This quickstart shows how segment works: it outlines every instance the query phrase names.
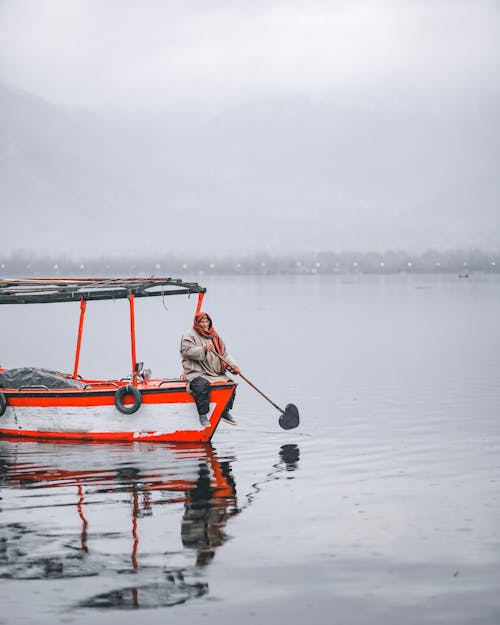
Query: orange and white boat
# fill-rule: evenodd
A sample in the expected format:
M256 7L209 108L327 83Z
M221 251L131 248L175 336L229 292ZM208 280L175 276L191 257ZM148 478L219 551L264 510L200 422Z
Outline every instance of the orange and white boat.
M201 309L205 288L197 284L169 278L70 278L66 279L40 278L41 279L0 280L0 303L13 305L39 303L71 302L80 304L80 316L73 373L69 374L32 368L14 369L0 368L0 436L16 436L47 439L161 441L204 443L210 441L219 423L222 414L236 386L232 381L212 384L210 398L209 426L204 427L200 424L193 396L187 392L185 380L177 378L153 378L136 359L135 328L135 299L144 297L198 294L197 311ZM125 379L99 380L82 378L79 374L79 361L86 306L88 301L128 299L130 312L131 374Z

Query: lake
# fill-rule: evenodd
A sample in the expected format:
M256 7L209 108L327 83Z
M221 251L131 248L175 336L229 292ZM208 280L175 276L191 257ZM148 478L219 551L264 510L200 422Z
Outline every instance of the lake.
M438 275L263 276L255 277L181 276L208 286L204 306L245 375L281 407L292 401L300 409L301 425L287 432L279 428L277 411L241 379L234 410L238 426L221 423L210 445L122 444L74 444L0 440L0 624L5 625L69 623L219 623L223 622L289 624L491 624L500 622L500 381L500 276L472 274L467 279ZM78 304L1 306L1 364L6 367L37 366L72 372L79 308ZM179 335L190 326L197 299L179 297L136 302L137 355L157 376L179 375ZM128 306L122 302L89 303L79 370L84 377L121 377L129 372Z

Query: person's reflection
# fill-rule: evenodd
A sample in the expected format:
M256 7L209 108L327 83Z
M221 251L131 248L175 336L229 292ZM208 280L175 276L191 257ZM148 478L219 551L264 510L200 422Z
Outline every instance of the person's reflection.
M222 545L228 538L224 530L228 519L239 513L236 500L236 489L229 462L222 462L218 465L220 474L216 480L217 487L211 482L210 469L206 462L200 462L198 476L195 487L186 493L187 495L181 527L181 535L183 546L187 548L196 549L197 553L196 566L206 566L214 557L216 548Z

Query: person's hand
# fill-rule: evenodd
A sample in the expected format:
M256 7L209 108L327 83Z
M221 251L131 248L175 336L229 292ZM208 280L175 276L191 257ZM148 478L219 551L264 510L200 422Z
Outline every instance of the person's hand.
M213 351L214 348L212 344L211 343L207 343L205 346L206 350L209 351Z
M236 375L239 375L241 373L239 368L236 366L232 366L231 368L231 372Z

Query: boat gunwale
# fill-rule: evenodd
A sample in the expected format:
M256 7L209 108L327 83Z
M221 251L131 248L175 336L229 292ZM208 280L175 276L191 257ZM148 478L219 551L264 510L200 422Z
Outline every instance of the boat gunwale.
M74 398L83 397L99 397L114 396L117 390L132 383L129 381L121 383L118 387L110 387L109 389L75 388L53 389L17 389L0 387L0 391L8 398L35 398L58 397ZM188 393L185 382L181 381L176 381L174 386L158 386L151 388L141 386L140 384L134 387L143 395L159 395L175 393ZM232 381L230 382L218 382L211 385L211 390L223 390L237 386L236 382Z

